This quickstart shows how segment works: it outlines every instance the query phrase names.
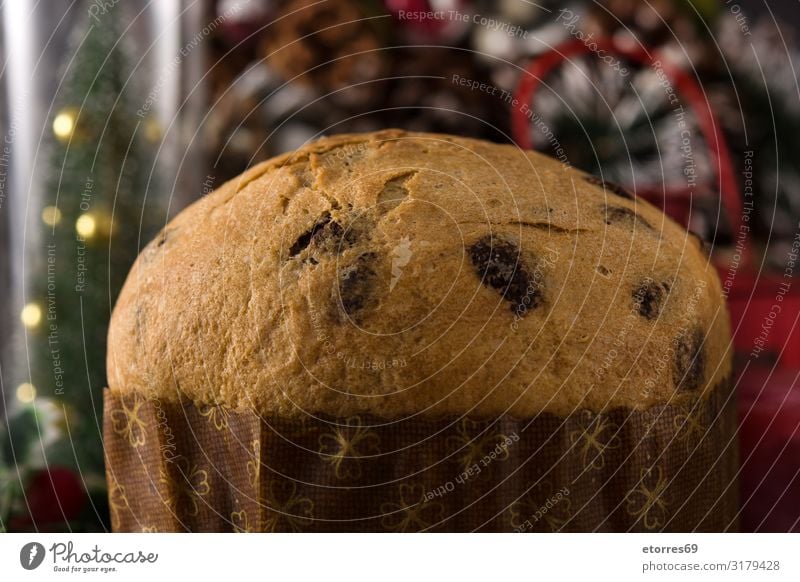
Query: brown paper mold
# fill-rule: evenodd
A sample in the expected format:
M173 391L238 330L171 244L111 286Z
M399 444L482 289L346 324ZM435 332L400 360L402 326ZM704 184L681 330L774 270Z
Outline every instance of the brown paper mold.
M599 415L586 411L563 418L546 412L528 420L504 416L496 419L446 418L427 420L416 417L392 422L372 417L284 419L263 417L218 406L198 406L105 392L105 438L113 531L310 532L369 531L407 532L430 531L552 532L631 531L730 531L736 528L737 507L735 425L728 381L717 385L706 398L634 412L621 407Z

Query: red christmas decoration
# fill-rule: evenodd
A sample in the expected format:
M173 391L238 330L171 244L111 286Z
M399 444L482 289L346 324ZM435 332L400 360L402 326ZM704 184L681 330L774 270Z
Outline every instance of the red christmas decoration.
M39 528L50 524L68 522L76 518L81 512L85 505L87 498L85 489L78 475L70 469L62 467L51 467L40 471L33 475L28 485L25 495L30 512L29 523Z
M741 375L738 384L741 429L739 433L741 457L740 489L742 506L742 530L765 532L800 532L800 373L795 369L752 365Z

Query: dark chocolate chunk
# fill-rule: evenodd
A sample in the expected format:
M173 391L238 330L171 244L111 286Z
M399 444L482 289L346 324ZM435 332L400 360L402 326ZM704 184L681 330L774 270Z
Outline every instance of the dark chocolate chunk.
M487 235L473 244L469 249L471 260L482 283L500 292L502 297L512 304L511 308L513 312L523 315L541 304L543 295L541 277L537 269L533 273L523 264L520 249L514 244L505 240Z
M345 229L338 221L332 219L330 213L325 213L314 225L297 239L290 249L290 257L294 257L310 246L326 252L337 253L355 244L357 236L352 228Z
M369 252L360 255L354 263L340 270L335 292L337 297L340 310L350 318L356 317L366 309L373 307L377 304L377 274L374 266L378 259L377 253Z
M681 334L676 340L674 368L674 379L677 389L683 391L693 391L702 387L705 369L705 357L703 349L704 337L703 331L697 328L689 332Z
M637 215L637 213L633 210L625 207L613 206L607 206L604 208L605 214L605 221L607 225L618 224L627 224L631 226L637 225L637 223L646 228L651 229L651 225L644 219Z
M632 294L634 302L637 307L639 314L649 320L657 319L660 314L670 288L669 284L664 282L658 283L650 279L646 279L639 284Z
M634 200L635 196L625 188L615 183L605 180L603 180L595 176L587 176L583 179L592 184L598 186L616 195L630 200Z
M331 253L339 253L345 248L351 246L355 241L355 232L351 229L345 230L337 221L331 220L312 235L311 241L311 245L316 248Z
M331 221L331 217L330 213L325 213L310 229L301 234L289 250L290 257L294 257L308 247L316 233L327 225Z

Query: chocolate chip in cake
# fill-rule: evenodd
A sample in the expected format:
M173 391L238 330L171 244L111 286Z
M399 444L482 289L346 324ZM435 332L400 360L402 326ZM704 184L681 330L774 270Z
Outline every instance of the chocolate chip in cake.
M683 391L694 391L701 387L704 379L705 365L705 357L703 349L704 335L701 329L695 329L688 333L681 334L676 341L674 367L674 379L677 389Z
M338 280L334 291L340 311L350 318L358 317L363 311L376 305L378 301L377 294L377 276L375 265L378 259L377 253L369 252L360 255L354 263L340 270Z
M630 200L634 200L635 196L625 188L615 183L605 180L603 180L595 176L591 175L584 178L588 183L598 186L616 195Z
M357 235L354 229L349 226L345 228L338 221L332 220L322 228L316 231L312 237L311 242L311 246L323 251L331 253L340 253L341 251L354 245L357 239Z
M660 314L670 289L669 284L664 282L658 283L650 279L646 279L637 286L632 295L639 314L649 320L656 320Z
M331 217L330 213L325 213L314 225L297 239L290 249L289 253L290 257L294 257L310 246L326 252L336 253L355 244L357 236L355 231L351 228L346 229L338 222Z
M603 265L597 264L596 269L597 273L606 278L610 278L611 272L608 268Z
M327 225L331 220L331 214L326 212L323 216L319 218L311 228L300 235L292 246L289 251L289 256L293 257L297 255L308 247L312 239L316 233Z
M512 311L523 315L539 306L542 300L542 289L541 276L535 270L533 276L523 263L520 249L514 243L488 235L473 244L469 249L471 260L482 283L500 292L502 297L512 304Z
M605 206L604 210L605 214L605 221L607 225L618 224L626 224L634 227L640 225L646 227L644 228L652 229L651 225L646 220L642 218L633 210L625 207L615 206Z

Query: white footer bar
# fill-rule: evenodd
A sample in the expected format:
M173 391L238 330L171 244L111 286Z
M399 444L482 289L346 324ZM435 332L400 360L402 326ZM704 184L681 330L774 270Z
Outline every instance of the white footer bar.
M322 580L326 582L455 580L459 582L509 580L576 580L579 576L594 580L771 580L800 580L800 536L789 534L455 534L381 535L357 534L45 534L0 534L0 571L2 580L70 580L86 579L123 581L162 580L169 576L185 576L189 579L229 582L236 580Z

